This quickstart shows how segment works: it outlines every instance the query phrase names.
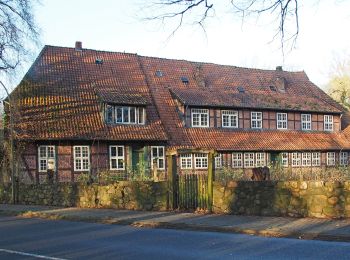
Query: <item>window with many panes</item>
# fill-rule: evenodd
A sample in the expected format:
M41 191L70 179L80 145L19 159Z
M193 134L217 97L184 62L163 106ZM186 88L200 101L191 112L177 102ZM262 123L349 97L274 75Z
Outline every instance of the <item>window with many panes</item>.
M335 157L335 152L327 152L327 165L330 166L334 166L335 164L335 160L336 162Z
M288 153L282 153L281 156L281 163L283 167L288 167L289 163L288 157Z
M262 127L262 112L251 112L251 128L257 129L261 129Z
M223 110L222 113L222 127L233 128L238 128L238 113L237 111L229 110Z
M307 152L303 152L302 155L302 166L311 166L311 153Z
M109 150L110 166L110 170L124 170L125 168L125 161L124 150L124 146L116 146L112 145L114 146L109 146Z
M232 153L232 167L235 168L242 168L243 164L243 160L242 153Z
M294 152L293 154L292 152L292 166L301 166L301 153Z
M106 108L105 114L107 123L128 124L141 124L141 125L145 124L145 108L141 107L125 106L117 106L107 105Z
M333 131L333 116L331 115L324 115L324 130L327 131Z
M43 145L38 147L38 160L39 172L47 172L49 163L53 164L52 167L54 170L55 166L55 146L51 146Z
M349 161L349 156L348 152L340 152L339 159L339 164L342 166L347 166Z
M312 166L320 166L321 162L321 156L320 152L313 152L312 155Z
M192 154L181 154L180 157L180 161L181 169L192 169Z
M151 166L153 169L153 163L156 163L158 169L165 169L165 161L164 146L152 146L151 149L151 162L152 162Z
M222 168L222 154L217 154L219 155L215 156L215 168L218 169Z
M208 167L208 154L198 153L196 153L195 155L194 153L195 169L207 169Z
M117 106L115 109L115 111L116 123L127 124L144 124L144 108L131 107L127 106Z
M114 108L115 110L114 106L108 105L106 107L106 122L109 123L113 123L115 122L114 113Z
M249 168L255 167L254 166L254 153L244 153L244 167Z
M73 147L74 155L74 170L77 171L89 171L90 167L90 155L89 146L75 146Z
M207 109L191 109L191 117L192 127L209 127L209 110Z
M258 167L264 167L266 163L264 162L266 162L265 159L265 153L255 153L255 162L256 162L255 166Z
M288 121L287 117L287 113L277 113L277 129L287 129Z
M301 114L301 126L302 130L311 130L311 114Z

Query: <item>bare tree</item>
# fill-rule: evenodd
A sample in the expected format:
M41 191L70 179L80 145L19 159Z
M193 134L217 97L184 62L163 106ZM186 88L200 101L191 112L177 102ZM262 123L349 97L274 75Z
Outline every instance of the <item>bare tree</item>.
M37 0L0 0L0 72L3 76L4 73L13 73L27 58L31 56L33 44L38 44L38 32L33 15L33 2Z
M6 152L10 165L12 188L12 199L15 203L14 193L15 195L15 171L16 173L15 165L19 165L15 161L20 157L15 155L16 138L16 131L14 127L14 118L18 116L19 111L16 107L17 101L15 95L9 93L9 89L6 85L6 82L20 69L22 64L32 57L33 52L38 43L38 29L36 26L33 13L33 4L37 2L37 0L0 0L0 87L6 92L7 96L6 100L4 101L5 111L10 119L5 124L7 146L8 148Z
M274 39L279 36L283 50L283 48L285 41L292 40L294 45L299 33L299 17L298 13L300 4L299 4L298 0L227 0L227 9L232 11L232 13L239 16L244 21L247 17L254 16L258 17L262 15L269 15L277 21L276 33L273 37ZM183 24L185 19L191 17L193 22L205 29L204 23L207 19L215 14L215 0L160 0L152 5L155 15L148 17L151 20L159 20L163 21L170 19L177 19L177 24L175 28L172 32L172 36Z

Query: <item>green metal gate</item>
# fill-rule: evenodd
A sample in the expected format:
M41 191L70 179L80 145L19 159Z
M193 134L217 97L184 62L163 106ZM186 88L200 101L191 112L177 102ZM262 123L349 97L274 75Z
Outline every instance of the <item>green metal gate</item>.
M209 201L210 203L208 188L208 174L180 174L182 175L177 175L176 179L175 202L175 207L181 210L207 210L209 207Z

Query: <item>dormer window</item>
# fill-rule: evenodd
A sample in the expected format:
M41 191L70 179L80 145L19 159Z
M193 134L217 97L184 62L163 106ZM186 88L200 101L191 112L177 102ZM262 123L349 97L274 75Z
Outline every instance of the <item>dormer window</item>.
M327 131L333 131L333 116L331 115L324 115L324 130Z
M192 127L209 127L209 110L207 109L191 109L191 115Z
M287 117L287 113L277 113L277 129L287 129L288 121Z
M105 114L107 123L126 124L137 124L144 125L145 123L145 108L141 107L127 106L117 106L107 105L106 108L106 112Z
M238 113L237 111L229 110L223 110L222 113L222 127L233 128L238 128Z
M251 128L256 129L261 129L262 127L262 112L251 112Z
M301 114L301 126L302 130L311 130L311 114Z

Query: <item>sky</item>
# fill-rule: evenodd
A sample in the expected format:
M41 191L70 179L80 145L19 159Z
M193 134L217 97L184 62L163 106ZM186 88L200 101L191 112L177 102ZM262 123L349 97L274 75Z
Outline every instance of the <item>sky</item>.
M58 0L41 0L41 4L35 7L36 20L41 30L41 45L37 52L45 45L74 47L75 41L82 41L84 48L133 53L137 53L141 55L188 60L266 69L273 69L281 64L285 70L299 71L304 70L313 82L323 88L329 79L329 74L336 59L346 59L350 50L350 35L347 30L350 26L350 1L342 0L316 0L300 1L299 15L300 29L295 48L291 49L287 47L283 56L279 39L272 40L278 25L272 18L270 14L264 16L247 18L242 21L241 17L232 11L229 0L212 0L215 10L205 22L205 32L199 26L193 25L190 20L185 20L185 24L174 35L170 36L177 24L175 20L158 21L144 19L158 13L159 9L149 8L151 1L143 0Z

